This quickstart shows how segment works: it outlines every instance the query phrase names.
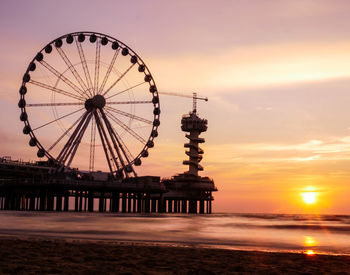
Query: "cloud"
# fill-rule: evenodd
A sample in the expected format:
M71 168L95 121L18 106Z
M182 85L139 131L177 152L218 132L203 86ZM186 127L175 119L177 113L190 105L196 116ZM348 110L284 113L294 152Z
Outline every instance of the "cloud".
M350 76L350 42L344 41L337 43L320 43L310 42L265 44L245 46L234 46L219 53L204 53L198 52L180 53L169 56L165 61L163 57L152 56L152 70L156 72L156 76L159 81L161 89L168 91L198 90L215 91L219 89L238 89L256 87L266 87L284 84L299 83L342 78Z

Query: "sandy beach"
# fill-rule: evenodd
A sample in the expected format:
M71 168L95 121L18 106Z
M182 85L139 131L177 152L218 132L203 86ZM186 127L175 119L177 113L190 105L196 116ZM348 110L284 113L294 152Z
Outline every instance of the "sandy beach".
M76 240L72 241L43 239L29 239L8 238L0 240L0 274L53 274L57 273L74 274L80 273L89 274L213 274L245 273L294 274L306 274L333 273L345 274L350 272L350 256L318 255L245 251L199 248L158 246L136 243L114 243L83 241Z

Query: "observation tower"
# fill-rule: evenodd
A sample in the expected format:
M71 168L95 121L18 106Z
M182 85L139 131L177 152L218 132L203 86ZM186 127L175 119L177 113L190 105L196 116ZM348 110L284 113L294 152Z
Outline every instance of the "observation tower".
M189 159L183 161L183 165L189 165L189 169L186 173L194 176L198 176L198 171L203 171L203 167L198 163L202 160L204 151L198 145L205 142L204 138L200 138L199 135L207 130L207 120L199 118L196 113L196 110L193 110L192 112L183 116L181 122L181 129L185 132L190 132L186 136L189 140L189 142L184 144L184 148L189 148L189 150L185 152L189 157Z
M164 183L168 192L164 194L165 203L167 208L167 212L190 213L198 213L203 214L212 212L212 202L214 199L211 192L217 191L214 181L208 177L203 177L199 175L199 171L204 171L203 167L199 164L203 157L204 152L202 148L199 147L200 144L205 142L204 138L199 137L201 133L207 130L208 121L199 117L197 113L196 100L198 99L209 100L206 98L199 98L195 92L193 95L193 108L191 112L182 116L181 123L181 130L189 134L185 135L188 140L188 142L184 144L184 147L189 149L184 153L188 156L188 160L184 160L183 164L189 166L188 171L174 176L171 179L163 180Z

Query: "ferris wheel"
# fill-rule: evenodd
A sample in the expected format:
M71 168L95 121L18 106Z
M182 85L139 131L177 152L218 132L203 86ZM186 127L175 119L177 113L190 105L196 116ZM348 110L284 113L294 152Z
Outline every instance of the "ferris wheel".
M149 156L149 149L154 146L154 140L158 135L157 129L160 124L160 108L157 88L151 73L141 58L129 47L120 41L110 36L94 32L76 32L64 35L50 42L37 53L30 63L23 77L23 81L19 91L20 97L18 105L21 109L20 120L24 122L23 133L29 136L29 145L37 148L37 156L41 158L45 157L59 167L72 167L91 172L98 171L109 171L114 178L118 179L137 175L133 167L141 165L141 159Z

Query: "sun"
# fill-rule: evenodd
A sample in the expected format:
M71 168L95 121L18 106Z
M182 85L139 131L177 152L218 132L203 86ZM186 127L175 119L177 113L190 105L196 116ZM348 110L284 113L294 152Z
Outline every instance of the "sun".
M315 255L315 252L312 250L308 250L304 253L311 256Z
M316 202L316 192L304 192L302 193L303 201L307 204L312 204Z
M303 199L304 203L308 204L312 204L316 203L317 199L317 192L313 191L316 189L309 187L307 188L306 188L304 192L301 193L301 195Z

